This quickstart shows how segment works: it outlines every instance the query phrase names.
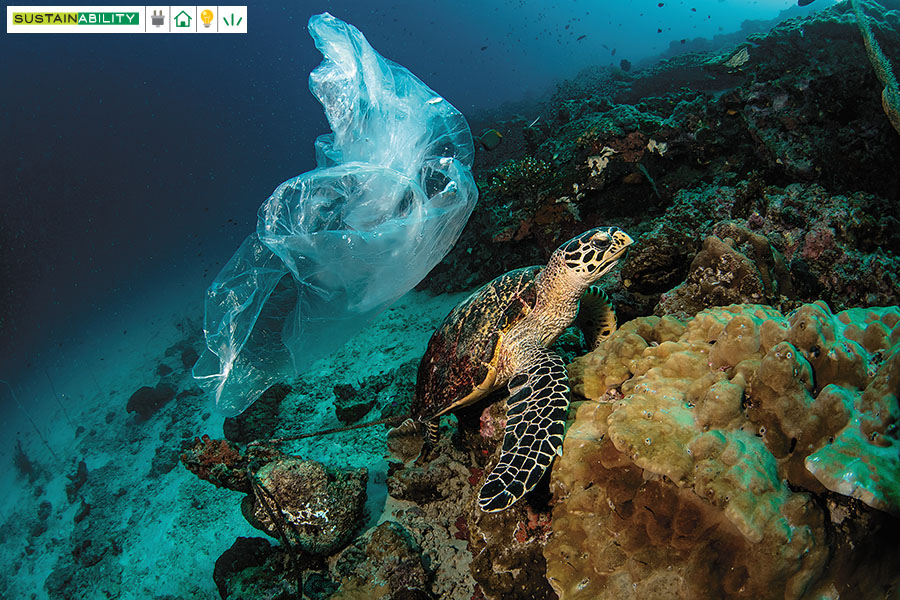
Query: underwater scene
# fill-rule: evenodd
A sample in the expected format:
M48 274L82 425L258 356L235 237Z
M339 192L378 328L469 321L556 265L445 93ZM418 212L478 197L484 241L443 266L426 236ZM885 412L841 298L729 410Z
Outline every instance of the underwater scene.
M413 1L305 0L234 7L9 7L0 46L0 412L0 559L0 599L442 600L900 599L900 0Z

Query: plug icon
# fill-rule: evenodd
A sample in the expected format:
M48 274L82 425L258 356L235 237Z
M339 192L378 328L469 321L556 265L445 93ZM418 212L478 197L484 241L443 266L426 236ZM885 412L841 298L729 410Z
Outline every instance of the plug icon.
M163 26L164 22L164 16L162 11L154 10L151 16L151 21L153 25L157 28Z

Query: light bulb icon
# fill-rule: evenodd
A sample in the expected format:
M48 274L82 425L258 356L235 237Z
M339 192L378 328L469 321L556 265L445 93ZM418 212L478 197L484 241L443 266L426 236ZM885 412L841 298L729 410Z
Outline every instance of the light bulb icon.
M203 21L204 27L210 27L212 21L214 17L213 11L206 9L201 12L200 18Z

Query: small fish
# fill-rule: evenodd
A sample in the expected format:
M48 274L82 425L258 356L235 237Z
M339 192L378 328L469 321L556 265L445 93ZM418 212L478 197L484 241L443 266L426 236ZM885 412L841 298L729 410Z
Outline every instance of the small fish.
M806 6L812 3L815 0L798 0L798 6L801 7Z
M587 37L585 33L577 38L577 41L580 41L586 38Z
M502 140L502 134L495 129L489 129L482 134L478 139L478 141L485 150L492 150L499 146L499 145Z
M481 49L481 51L485 51L488 47L489 46L482 46Z
M615 56L616 52L616 50L614 47L611 51L611 56Z

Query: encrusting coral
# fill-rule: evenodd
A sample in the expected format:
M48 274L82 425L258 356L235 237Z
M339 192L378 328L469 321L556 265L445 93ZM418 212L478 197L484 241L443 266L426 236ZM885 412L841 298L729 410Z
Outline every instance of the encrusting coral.
M703 310L686 324L672 317L643 317L627 323L593 353L575 360L569 368L574 390L588 399L579 409L566 438L563 455L554 466L551 486L557 501L553 511L553 536L544 549L548 578L561 598L794 598L836 583L829 567L840 544L829 531L838 522L819 499L830 491L852 497L886 513L900 514L900 412L897 399L900 382L900 308L851 309L834 315L824 303L806 304L788 316L762 305L734 305ZM892 517L859 506L888 522Z

